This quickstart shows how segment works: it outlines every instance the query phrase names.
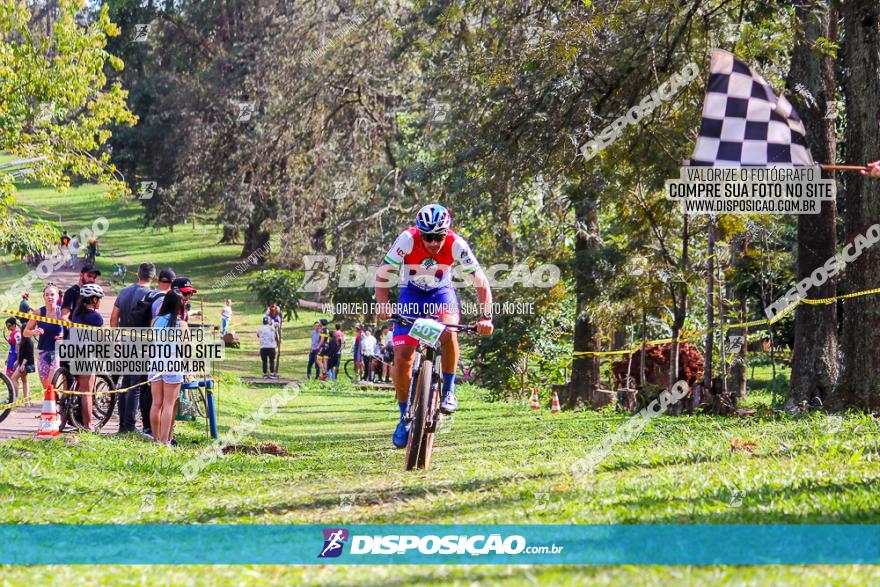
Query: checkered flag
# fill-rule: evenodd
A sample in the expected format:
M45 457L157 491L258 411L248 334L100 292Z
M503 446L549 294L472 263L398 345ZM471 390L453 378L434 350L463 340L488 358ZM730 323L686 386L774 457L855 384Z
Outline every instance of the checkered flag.
M783 96L777 97L764 79L744 62L727 51L712 49L710 75L703 110L701 126L690 165L735 167L744 166L815 166L806 142L804 125L790 102Z

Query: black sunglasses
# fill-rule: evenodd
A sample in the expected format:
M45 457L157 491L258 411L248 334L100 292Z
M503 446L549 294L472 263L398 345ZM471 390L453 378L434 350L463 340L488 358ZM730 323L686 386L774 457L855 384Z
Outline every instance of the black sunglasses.
M446 237L446 232L442 233L420 233L422 238L426 242L442 242Z

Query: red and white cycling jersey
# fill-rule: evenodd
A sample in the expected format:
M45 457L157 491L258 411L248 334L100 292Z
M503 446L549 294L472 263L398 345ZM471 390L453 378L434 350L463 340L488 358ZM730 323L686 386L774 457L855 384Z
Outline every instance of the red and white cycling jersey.
M439 252L433 255L427 250L416 227L411 227L400 234L384 258L385 262L396 268L400 268L401 285L411 285L427 291L451 285L452 279L452 270L456 263L461 266L461 272L466 275L473 274L480 267L470 246L464 238L449 230Z

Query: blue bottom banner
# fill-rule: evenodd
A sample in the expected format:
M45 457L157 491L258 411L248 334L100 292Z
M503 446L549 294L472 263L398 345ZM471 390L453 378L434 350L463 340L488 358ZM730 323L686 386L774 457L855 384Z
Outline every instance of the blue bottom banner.
M603 565L640 564L704 565L715 564L880 564L880 525L826 525L334 525L0 525L0 564L599 564Z

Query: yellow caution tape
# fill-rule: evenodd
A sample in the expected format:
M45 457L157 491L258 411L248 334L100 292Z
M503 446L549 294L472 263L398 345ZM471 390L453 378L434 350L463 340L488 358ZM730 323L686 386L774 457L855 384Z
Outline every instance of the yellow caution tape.
M8 409L20 406L33 400L37 400L39 395L31 395L22 399L11 403L0 405L0 411L4 411Z
M829 298L815 299L801 299L800 302L812 305L818 305L831 303L843 299L847 299L871 294L880 293L880 288L876 288L868 290L852 293Z
M698 331L693 331L687 335L682 334L679 338L679 343L705 335L708 331L721 328L722 332L737 328L746 328L758 326L771 326L793 312L799 303L804 303L812 305L819 305L832 303L840 300L880 293L880 288L872 289L828 298L814 299L802 299L786 307L772 318L767 320L755 320L747 322L714 326L710 329L705 328ZM671 338L646 341L631 349L615 351L579 351L572 353L572 357L597 356L628 354L638 352L643 344L664 344L672 342Z
M98 330L102 328L94 326L75 323L67 320L45 317L38 315L3 309L0 309L0 314L6 314L39 322L42 322L74 328L93 329Z
M89 395L94 396L126 393L131 390L156 380L164 373L157 373L154 377L140 383L124 388L116 389L105 391L81 391L73 390L55 389L56 393L72 395ZM77 377L77 375L71 375L71 377Z

